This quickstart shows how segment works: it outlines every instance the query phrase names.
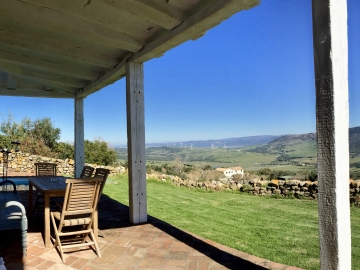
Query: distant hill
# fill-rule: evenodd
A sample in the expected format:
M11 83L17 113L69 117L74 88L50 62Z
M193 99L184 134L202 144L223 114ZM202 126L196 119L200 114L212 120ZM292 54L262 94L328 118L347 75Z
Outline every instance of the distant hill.
M262 144L266 144L270 142L279 137L280 136L268 135L263 135L259 136L251 136L234 138L230 138L214 140L200 140L186 141L171 143L149 143L145 146L149 147L176 146L199 148L224 147L224 146L229 147L242 147L258 145Z
M290 149L305 147L309 148L312 144L316 152L316 133L308 133L306 134L292 134L280 136L277 138L266 144L255 147L249 150L250 152L267 153L280 153L289 152L289 148ZM360 154L360 127L349 128L349 143L350 153L354 155Z
M302 149L302 150L306 149L312 155L314 151L316 156L316 133L309 133L305 134L290 134L279 136L271 135L249 136L245 137L229 138L213 140L197 140L168 143L147 143L146 147L150 148L157 147L163 147L170 146L168 147L195 148L224 148L225 145L228 148L233 148L246 147L245 151L261 153L280 153L297 152ZM350 151L351 155L360 155L360 127L349 128L349 137ZM114 147L117 148L126 148L126 146L122 147Z

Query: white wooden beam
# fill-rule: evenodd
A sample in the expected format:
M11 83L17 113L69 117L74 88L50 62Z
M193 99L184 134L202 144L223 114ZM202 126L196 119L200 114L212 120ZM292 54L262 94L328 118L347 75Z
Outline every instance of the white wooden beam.
M64 13L73 15L90 22L98 23L118 31L119 27L116 23L116 17L111 16L116 11L122 14L124 10L139 17L154 23L166 29L170 30L182 22L186 16L184 12L174 7L162 0L122 0L114 1L108 0L92 1L87 4L72 2L64 3L63 1L43 0L25 0L27 2L60 11ZM125 33L130 34L129 30L119 28Z
M165 32L156 39L143 47L142 49L137 52L130 55L120 63L112 70L108 72L91 84L85 87L79 94L79 96L86 96L94 92L95 92L109 84L114 82L125 75L125 66L127 61L138 62L142 63L155 57L160 56L170 49L177 46L190 39L197 38L205 33L205 31L215 26L222 21L241 10L249 9L259 4L259 0L251 0L235 1L231 0L213 1L206 0L207 4L198 12L189 17L187 20L177 27L170 31ZM198 10L200 6L195 6L196 10ZM191 10L189 13L192 14Z
M170 30L183 22L187 18L186 14L182 11L172 6L168 3L163 0L126 0L120 1L104 0L100 0L113 8L120 10L125 10L130 13L144 19L154 23L166 29Z
M83 38L105 43L109 46L116 48L121 48L130 51L137 51L143 46L143 42L141 40L137 39L96 23L94 23L80 19L79 18L60 11L24 2L25 1L8 1L8 4L0 6L0 15L3 16L10 15L23 18L25 16L32 19L33 23L37 23L43 27L49 27L53 28L53 31L62 31L66 28L66 32L62 33L58 35L66 35L67 31Z
M74 128L74 151L75 149L74 158L74 176L76 177L80 177L81 172L85 164L85 160L84 139L84 99L82 98L75 98L74 101L75 108L74 113L75 111Z
M10 89L0 87L0 95L3 96L11 96L28 97L32 97L53 98L74 98L76 94L67 93L63 92L49 91L38 89L28 88L24 88L13 90L8 90Z
M37 83L54 89L58 91L70 93L75 93L79 90L75 88L82 87L85 83L81 80L70 78L64 76L60 76L26 69L9 63L5 63L0 61L0 70L5 72L9 74L15 75L16 77L21 78L28 81Z
M87 81L77 79L59 75L55 75L39 71L30 70L13 64L1 62L0 59L0 70L4 71L13 75L15 75L28 80L43 82L47 82L51 84L58 85L59 87L63 86L67 86L71 87L76 88L84 87L86 85ZM64 90L70 91L70 88L65 87ZM76 91L74 88L74 92Z
M130 222L135 224L142 223L147 221L147 204L146 181L146 170L145 147L145 134L144 111L144 84L143 63L131 63L131 62L126 65L126 94L127 116L128 157L129 189Z
M349 142L348 137L349 119L348 96L348 54L347 31L347 7L346 0L313 0L313 34L316 90L316 112L318 156L319 210L320 265L322 269L347 269L351 270L351 239L349 193Z
M129 57L124 59L123 61L119 63L116 67L108 72L102 76L97 80L80 90L77 94L78 97L85 97L92 93L97 91L106 86L113 83L119 79L124 77L126 72L126 68L125 67L128 60L132 55L133 54L129 54Z
M7 63L14 64L21 67L26 67L40 71L42 71L54 74L65 75L73 78L77 78L87 80L92 80L96 79L100 77L100 73L90 71L86 71L69 66L52 62L42 59L35 58L23 55L16 54L4 51L0 51L0 57L1 61Z
M116 58L100 53L91 49L87 48L87 44L85 44L81 47L71 44L64 43L63 41L55 40L48 38L32 35L28 35L24 33L17 33L17 32L0 29L0 43L5 45L12 46L20 51L27 51L49 55L50 55L76 63L82 63L108 68L114 67L119 62ZM52 1L57 3L57 1Z

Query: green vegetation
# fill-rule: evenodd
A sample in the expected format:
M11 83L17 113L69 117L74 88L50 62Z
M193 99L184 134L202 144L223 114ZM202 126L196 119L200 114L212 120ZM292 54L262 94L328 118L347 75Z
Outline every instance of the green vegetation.
M202 190L175 187L167 183L154 180L147 180L148 213L153 216L182 229L230 247L276 262L309 269L319 269L318 211L316 201L279 199L254 196L233 192L209 192ZM351 207L352 229L352 259L353 269L360 269L360 208ZM126 176L118 176L105 186L104 193L114 199L128 206L128 181Z
M33 121L28 118L24 118L19 124L15 121L9 112L8 118L0 123L0 129L2 134L0 134L0 148L12 148L11 141L20 141L21 143L20 150L23 152L41 156L65 159L72 159L74 156L74 148L73 144L63 142L59 142L61 131L59 128L54 127L50 118L37 119ZM116 152L108 147L107 143L100 140L91 141L85 140L85 161L89 163L94 163L104 165L111 165L117 160L117 156Z
M176 160L181 160L186 164L200 168L207 166L216 167L228 167L239 166L243 167L246 171L254 174L261 169L268 168L276 172L288 172L289 175L304 175L304 179L316 180L317 155L316 146L316 133L309 134L291 135L282 136L266 144L245 147L211 148L206 148L172 147L150 147L146 149L146 157L147 161L159 166L165 163L171 165L176 164ZM360 179L360 127L349 128L350 161L349 176L353 179ZM127 161L127 150L123 148L116 149L120 161Z

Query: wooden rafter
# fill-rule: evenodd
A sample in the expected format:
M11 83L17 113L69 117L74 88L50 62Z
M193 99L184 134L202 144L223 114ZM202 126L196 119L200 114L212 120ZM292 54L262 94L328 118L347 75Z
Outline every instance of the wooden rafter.
M72 67L63 65L45 60L17 54L11 53L4 51L0 51L0 57L1 61L6 63L15 64L22 67L26 67L41 71L47 72L53 74L65 75L74 78L89 80L93 80L101 76L100 74L95 72L80 70L82 69L77 69Z
M23 21L28 20L32 21L28 25L32 25L35 21L39 27L33 30L35 33L44 29L52 33L52 36L58 37L65 37L70 34L82 38L91 42L105 43L108 46L136 52L144 45L144 42L138 39L136 40L130 36L101 25L81 19L77 17L55 10L19 1L12 1L11 4L1 6L0 9L2 16L8 19L6 13L17 18L22 18ZM22 30L25 32L31 29L27 28Z
M245 0L240 4L231 0L214 1L204 0L202 6L197 5L195 8L200 11L196 12L188 12L193 15L180 25L174 29L167 32L145 46L131 57L130 61L137 62L144 62L155 57L160 56L171 48L172 48L190 39L194 39L204 34L204 29L208 29L215 26L218 22L223 20L235 12L255 6L260 2L257 0ZM96 81L90 84L80 91L79 91L78 96L86 96L98 90L124 76L126 61L122 61L112 70L105 74Z
M120 13L121 16L125 11L136 16L143 21L148 21L169 30L180 24L186 17L183 11L173 7L168 3L162 0L123 0L113 1L109 0L93 1L86 2L75 5L70 1L70 2L46 0L26 0L25 2L31 3L41 7L47 7L68 14L75 16L87 21L97 23L115 30L119 31L119 27L115 13ZM121 27L120 31L126 34L132 34L133 30L128 27Z
M80 47L73 44L67 44L57 40L32 35L28 35L23 33L18 33L11 31L0 29L0 43L8 46L12 46L21 50L26 50L31 52L47 54L48 55L52 55L58 58L62 58L71 61L75 62L88 64L95 65L108 68L113 67L118 63L117 59L99 52L93 51L85 47Z
M34 97L38 97L59 98L74 98L75 96L74 94L63 92L46 91L37 89L26 89L8 90L10 89L0 87L0 95L5 96Z

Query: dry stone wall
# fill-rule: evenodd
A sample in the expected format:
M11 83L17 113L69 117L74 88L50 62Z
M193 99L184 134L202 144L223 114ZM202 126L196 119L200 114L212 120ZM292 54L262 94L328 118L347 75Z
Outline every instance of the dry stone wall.
M244 192L258 196L271 196L291 197L309 199L318 199L318 182L291 180L284 181L280 180L265 181L255 180L242 180L236 181L226 178L216 181L201 181L185 180L175 176L170 176L165 174L163 175L148 175L148 178L156 178L165 181L171 181L176 186L183 186L217 191L230 190ZM350 203L360 206L360 180L349 180L350 193L349 195L350 199Z
M35 175L35 167L34 163L41 162L48 162L57 164L57 175L69 175L73 176L74 172L74 159L64 159L66 160L44 157L36 155L31 155L27 153L17 152L18 153L13 152L8 154L8 175L12 172L19 173L23 175ZM120 166L118 167L105 166L96 164L85 164L97 168L105 168L110 170L112 175L113 174L125 173L125 168ZM4 170L4 160L2 155L0 153L0 175L2 175Z

